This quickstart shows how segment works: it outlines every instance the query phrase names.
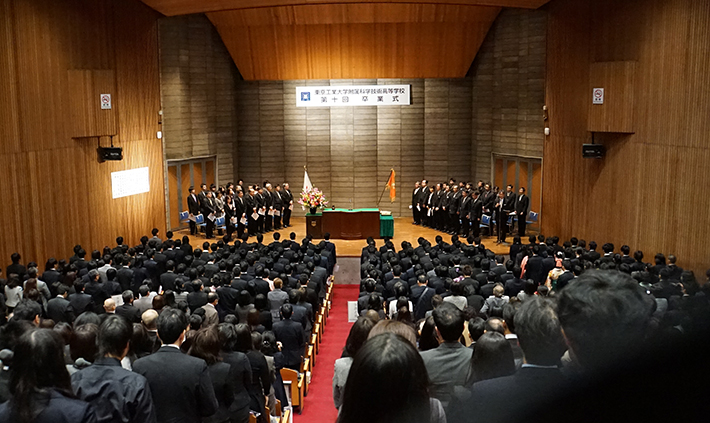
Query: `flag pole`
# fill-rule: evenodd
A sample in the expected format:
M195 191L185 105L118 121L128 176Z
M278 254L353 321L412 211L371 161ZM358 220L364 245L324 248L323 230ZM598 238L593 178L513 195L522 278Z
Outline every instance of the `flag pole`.
M377 207L379 208L379 205L383 196L386 191L388 187L389 178L391 177L392 173L395 170L391 169L391 171L388 177L388 182L386 182L385 186L377 203Z

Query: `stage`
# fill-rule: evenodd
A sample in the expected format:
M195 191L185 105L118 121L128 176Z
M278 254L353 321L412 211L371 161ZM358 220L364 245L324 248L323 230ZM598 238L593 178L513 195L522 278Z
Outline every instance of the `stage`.
M437 235L441 235L446 242L450 243L451 235L428 228L412 224L412 219L408 217L394 219L394 234L393 243L398 251L402 241L409 241L414 247L418 246L417 239L422 236L433 244ZM346 240L332 239L331 241L335 244L338 257L360 257L363 248L366 244L366 239L352 240ZM280 230L282 240L288 237L291 232L296 232L296 241L300 243L306 235L306 217L295 217L291 219L292 227ZM496 254L508 254L510 245L495 245L496 237L491 237L482 237L482 241L485 246ZM203 235L189 236L189 229L175 231L174 240L187 234L193 247L201 246L206 240ZM271 244L275 231L264 234L264 244ZM384 241L380 239L375 239L378 247L382 246ZM508 236L507 241L512 242L513 236ZM211 243L217 241L219 237L208 241ZM319 241L314 238L315 243Z

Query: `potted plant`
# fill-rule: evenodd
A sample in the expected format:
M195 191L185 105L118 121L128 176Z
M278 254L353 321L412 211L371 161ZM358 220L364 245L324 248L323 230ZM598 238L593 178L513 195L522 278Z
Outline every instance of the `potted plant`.
M328 202L323 193L316 187L312 188L301 192L301 197L298 201L299 205L300 203L304 209L304 211L307 206L310 210L310 214L316 214L318 209L322 209L327 206Z

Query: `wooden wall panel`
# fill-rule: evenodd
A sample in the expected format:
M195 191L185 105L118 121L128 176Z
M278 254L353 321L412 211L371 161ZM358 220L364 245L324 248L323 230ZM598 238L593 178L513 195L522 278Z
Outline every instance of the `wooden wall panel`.
M704 169L710 153L707 117L710 112L709 79L705 70L710 64L707 53L710 30L710 3L687 0L626 1L619 12L604 7L606 3L583 0L566 2L555 0L549 6L547 104L550 109L551 135L545 144L545 163L543 178L544 182L542 228L546 235L555 234L563 238L574 236L603 243L627 244L633 249L642 249L648 258L657 252L677 255L681 266L703 274L710 263L710 254L705 246L710 235L710 212L708 206L710 175ZM637 61L634 89L635 103L635 135L600 134L595 139L607 147L606 157L601 160L581 159L581 144L588 141L587 123L590 80L589 67L596 60ZM689 207L688 198L694 199Z
M193 0L142 0L147 4L165 15L170 16L199 13L214 12L226 10L261 8L277 9L283 6L287 6L295 8L322 4L329 5L335 3L351 8L369 7L374 5L383 8L398 6L398 3L418 4L431 7L437 5L491 6L500 7L523 8L537 9L545 4L550 0L415 0L308 0L205 0L197 2Z
M14 0L2 2L0 9L0 134L0 178L8 183L0 184L0 192L6 200L6 215L18 217L0 222L3 239L0 245L0 256L6 260L12 252L19 251L25 263L32 260L42 263L49 257L65 258L71 255L71 247L78 243L89 249L113 245L116 236L123 235L128 243L135 243L153 227L165 228L165 200L161 142L155 138L157 112L160 108L158 89L157 34L154 30L158 15L140 2L111 0L89 1ZM88 91L113 88L113 117L104 121L90 117L77 122L73 87L69 74L82 81L86 95L95 98L95 108L99 108L98 93ZM111 198L110 172L146 166L150 169L150 192L115 200ZM73 125L103 132L111 129L119 134L114 143L124 149L124 161L98 163L95 139L71 139Z
M72 138L90 137L116 135L117 131L116 118L117 114L114 108L106 110L100 108L100 95L109 94L113 96L112 100L115 101L116 90L114 70L68 70L68 79L70 98L71 125L70 134Z
M206 14L219 32L243 77L248 80L331 79L370 78L427 78L464 77L491 24L501 10L497 7L397 4L362 4L356 5L328 4L224 11Z
M636 65L636 61L618 61L616 62L597 62L591 64L590 73L590 83L589 94L591 99L593 88L604 88L604 104L593 104L589 107L588 128L590 132L634 133L634 112Z

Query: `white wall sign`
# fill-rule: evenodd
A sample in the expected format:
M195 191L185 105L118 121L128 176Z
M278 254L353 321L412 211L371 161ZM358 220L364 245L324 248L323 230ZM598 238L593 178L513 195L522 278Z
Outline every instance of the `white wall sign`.
M100 94L100 99L101 109L104 110L112 109L111 100L111 94Z
M372 85L368 86L320 86L296 87L296 107L341 107L364 106L391 106L410 105L410 85Z
M593 104L604 104L604 88L594 88L593 91Z
M150 191L149 178L149 167L144 167L122 171L111 172L112 191L112 195L114 199L137 194L145 193Z

